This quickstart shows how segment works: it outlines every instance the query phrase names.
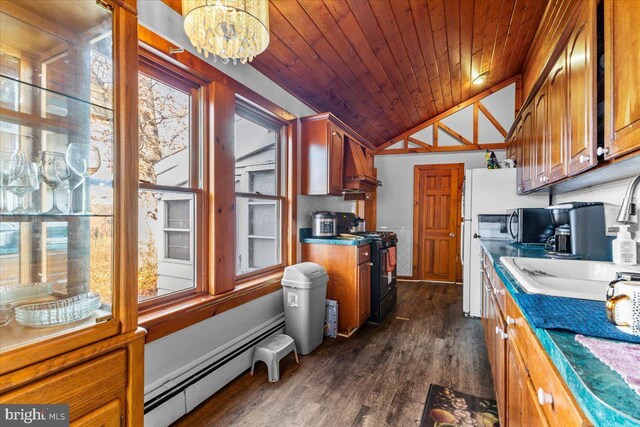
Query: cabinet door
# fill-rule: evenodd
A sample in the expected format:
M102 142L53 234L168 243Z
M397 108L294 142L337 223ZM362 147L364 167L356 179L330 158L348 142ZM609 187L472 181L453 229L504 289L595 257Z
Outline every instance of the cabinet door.
M70 427L121 427L122 406L119 400L114 400L74 421L70 425Z
M494 386L498 407L499 417L500 421L504 423L506 418L506 406L507 402L506 387L506 340L502 334L507 332L506 325L498 308L497 302L492 297L491 302L493 307L492 311L494 313L494 325L495 323L494 334L493 363L495 367L494 370Z
M516 178L517 192L520 193L524 190L524 166L524 157L523 159L524 150L523 133L522 131L523 127L521 122L516 129L515 138L515 142L516 170Z
M566 85L566 61L565 52L562 52L550 74L548 82L548 124L549 128L548 137L548 165L547 169L550 182L554 182L566 176L566 126L567 120L566 116L567 112Z
M365 262L358 266L358 303L359 325L366 321L370 317L371 297L371 266L369 262Z
M531 190L533 187L535 168L535 163L533 145L533 105L530 105L525 112L523 117L522 132L522 178L519 191L524 192Z
M604 0L605 40L605 147L608 151L605 158L613 158L640 148L640 31L638 27L640 20L640 9L637 0Z
M566 55L567 65L569 134L568 149L568 175L574 175L590 168L597 163L596 149L597 145L597 136L595 130L595 115L594 100L596 98L594 57L596 45L594 39L596 32L594 28L594 19L586 17L592 15L584 10L569 39ZM585 8L591 9L593 2L585 2ZM597 15L593 10L593 18Z
M343 187L344 148L344 134L340 129L333 125L330 125L329 157L329 194L336 195L342 195Z
M532 137L530 140L532 145L532 150L534 154L533 160L535 173L532 187L535 188L545 185L548 180L547 161L548 144L547 129L547 100L548 98L546 81L537 94L534 103L534 129Z
M506 414L507 418L507 425L520 426L526 425L531 427L544 426L548 425L537 401L537 397L533 391L533 387L529 379L527 370L522 359L518 353L515 343L509 340L507 346L507 384L506 393L508 397Z

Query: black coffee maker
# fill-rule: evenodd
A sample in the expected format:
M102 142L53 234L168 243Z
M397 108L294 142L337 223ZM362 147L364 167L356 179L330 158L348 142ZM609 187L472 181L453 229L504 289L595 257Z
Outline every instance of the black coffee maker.
M553 221L557 226L555 234L547 242L545 248L550 257L574 258L578 259L600 261L611 261L611 240L606 234L605 205L601 202L573 202L561 205L550 206Z
M564 204L547 207L547 209L551 211L551 215L553 223L556 226L554 235L550 237L545 244L545 248L549 256L556 257L573 257L571 239L570 215L569 212L575 206L572 204Z

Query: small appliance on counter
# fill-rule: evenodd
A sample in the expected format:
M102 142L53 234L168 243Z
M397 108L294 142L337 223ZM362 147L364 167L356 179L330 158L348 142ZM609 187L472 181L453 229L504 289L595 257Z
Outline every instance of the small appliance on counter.
M334 212L326 211L317 211L312 214L312 236L320 238L336 237L338 235L337 224L337 218Z
M509 232L514 241L519 243L540 244L545 244L549 238L554 234L554 225L550 211L545 208L519 208L508 211L510 215L508 226Z
M555 231L553 236L549 237L545 245L545 249L550 257L567 258L571 258L576 257L572 254L571 239L571 229L570 225L569 212L573 205L571 204L565 204L561 205L556 205L545 208L550 211L553 224L556 226Z
M336 216L337 220L337 230L338 234L347 233L355 233L367 231L366 230L365 220L359 217L355 213L349 212L333 212Z

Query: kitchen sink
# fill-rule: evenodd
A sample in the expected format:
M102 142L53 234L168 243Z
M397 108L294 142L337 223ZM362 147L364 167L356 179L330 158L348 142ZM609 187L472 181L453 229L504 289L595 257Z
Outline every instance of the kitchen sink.
M606 291L609 283L616 279L616 272L640 272L640 266L621 266L608 262L576 260L546 259L511 257L500 257L501 262L525 290L525 292L592 300L606 300Z

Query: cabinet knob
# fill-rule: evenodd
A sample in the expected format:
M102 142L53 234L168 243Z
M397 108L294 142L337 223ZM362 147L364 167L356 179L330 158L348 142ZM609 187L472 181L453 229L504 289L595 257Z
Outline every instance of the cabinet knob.
M508 315L506 319L507 325L515 325L516 323L516 319L513 318L509 316Z
M542 388L538 388L537 392L538 396L538 401L540 405L548 404L552 404L553 402L553 396L549 393L545 392Z
M586 155L580 155L579 157L579 161L581 164L589 162L590 158L590 156L589 155L585 156Z
M372 266L374 265L373 262L370 262L369 265Z
M602 156L608 154L610 150L608 149L610 148L602 147L598 147L596 152L598 156Z
M369 254L370 253L366 252L365 251L364 256L369 256Z
M508 338L508 334L503 331L499 326L496 326L496 334L502 339L506 339Z

